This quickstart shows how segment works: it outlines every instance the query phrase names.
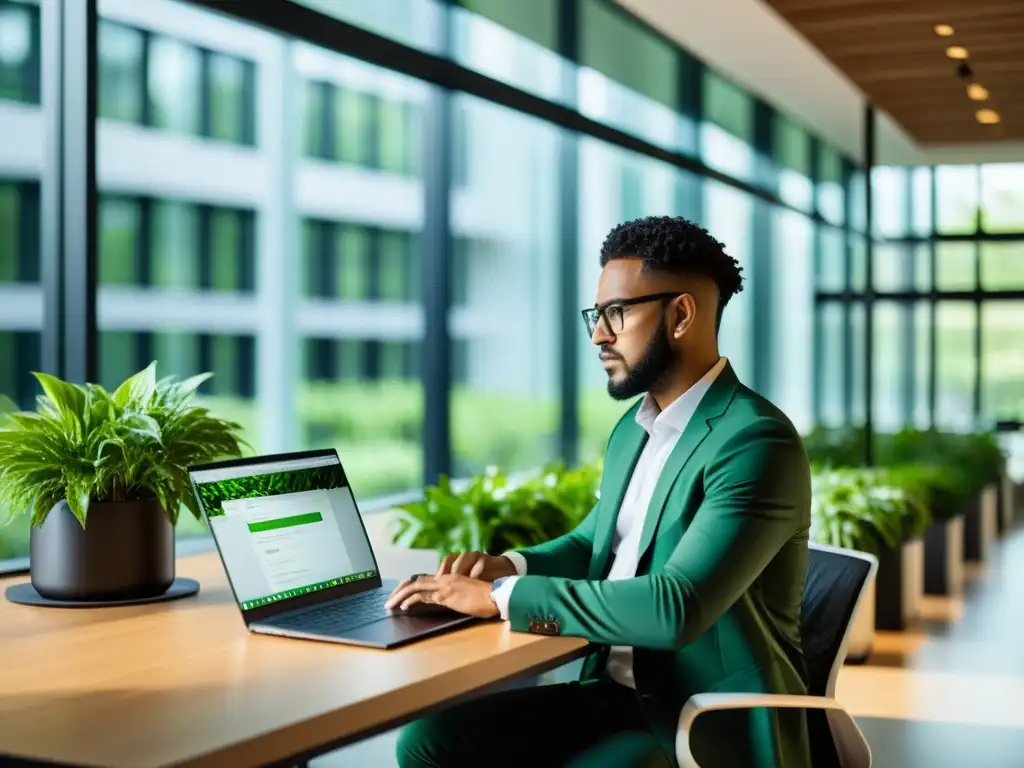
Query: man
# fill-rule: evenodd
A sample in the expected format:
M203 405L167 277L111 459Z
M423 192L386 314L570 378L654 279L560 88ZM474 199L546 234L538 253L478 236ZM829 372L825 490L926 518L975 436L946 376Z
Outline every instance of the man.
M608 393L621 400L647 393L617 424L608 441L598 503L576 530L551 542L498 557L474 552L446 556L436 576L403 583L390 598L392 609L427 600L479 617L502 617L514 631L580 636L595 644L578 683L511 690L455 707L410 725L399 739L400 766L566 765L592 757L597 765L674 765L674 735L681 706L698 692L806 693L799 624L810 520L810 472L801 440L784 413L740 383L716 345L725 305L742 287L741 268L705 230L681 218L651 217L613 228L603 245L597 303L583 314L608 376ZM699 717L691 734L693 753L703 768L802 768L810 764L806 724L802 710L717 711Z

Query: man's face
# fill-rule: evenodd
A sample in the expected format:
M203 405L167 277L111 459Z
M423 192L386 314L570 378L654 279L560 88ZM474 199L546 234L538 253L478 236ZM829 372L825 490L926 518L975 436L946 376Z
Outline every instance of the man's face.
M660 300L624 305L617 302L653 294L672 293L665 285L661 285L644 270L640 260L629 258L610 260L603 270L599 283L596 306L605 310L592 335L592 342L601 348L600 356L608 377L608 393L619 400L635 397L656 387L671 370L675 360L675 354L669 339L665 318L667 300Z

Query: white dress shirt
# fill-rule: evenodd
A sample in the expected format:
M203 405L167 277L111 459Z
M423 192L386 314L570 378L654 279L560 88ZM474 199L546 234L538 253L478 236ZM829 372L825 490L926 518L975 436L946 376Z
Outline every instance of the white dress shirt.
M649 435L632 474L619 511L612 543L613 561L607 577L611 581L635 577L639 558L639 543L651 499L664 466L706 392L727 364L727 358L722 358L694 385L661 412L651 395L646 395L634 419ZM607 669L611 679L634 689L632 647L611 646ZM505 554L513 563L518 575L509 577L494 588L492 595L502 618L507 620L509 599L518 576L526 575L526 559L516 551Z

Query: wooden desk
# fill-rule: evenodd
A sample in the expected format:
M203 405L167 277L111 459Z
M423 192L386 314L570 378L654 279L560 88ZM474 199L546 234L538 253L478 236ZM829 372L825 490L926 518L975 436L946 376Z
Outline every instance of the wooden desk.
M177 573L200 580L199 596L150 606L80 610L20 606L0 599L0 755L31 757L59 764L118 766L251 766L298 761L412 720L422 713L480 689L525 674L547 670L585 654L586 642L575 638L552 638L509 632L504 623L487 623L389 651L248 634L215 553L180 559ZM27 576L0 580L0 592Z

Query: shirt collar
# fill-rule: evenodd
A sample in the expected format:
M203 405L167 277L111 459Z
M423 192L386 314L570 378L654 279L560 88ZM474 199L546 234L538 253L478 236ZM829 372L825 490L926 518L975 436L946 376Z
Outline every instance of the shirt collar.
M653 434L656 427L667 427L680 433L684 431L703 397L728 363L727 358L723 356L704 376L669 405L663 412L650 394L646 394L635 418L637 424L644 428L649 435Z

